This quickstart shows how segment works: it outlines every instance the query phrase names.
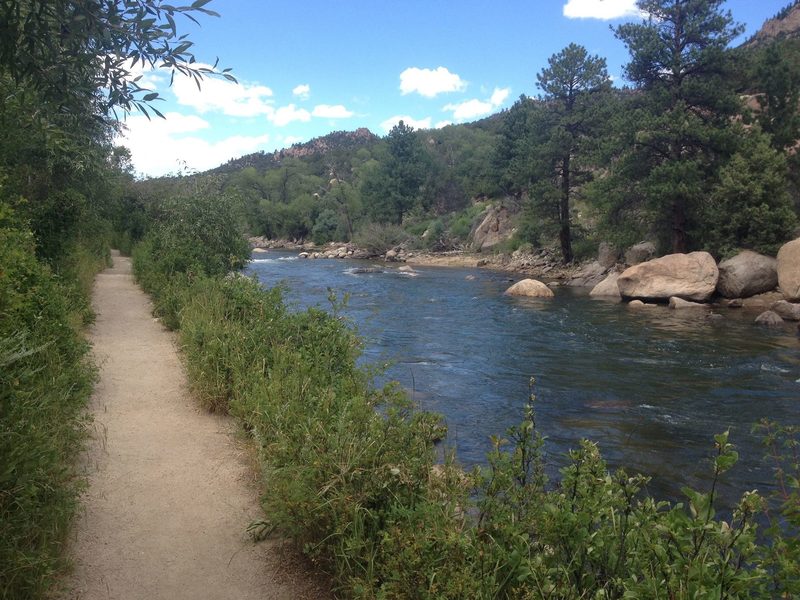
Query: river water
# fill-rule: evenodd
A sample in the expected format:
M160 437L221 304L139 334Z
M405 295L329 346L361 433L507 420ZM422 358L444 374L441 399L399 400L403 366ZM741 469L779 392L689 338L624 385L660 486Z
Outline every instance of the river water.
M508 274L476 269L415 267L415 278L383 264L344 260L304 260L289 252L256 253L248 268L266 287L282 283L288 287L287 300L299 308L310 306L328 307L328 288L350 298L344 311L365 341L364 362L389 365L385 377L399 381L422 408L444 414L449 429L448 440L465 466L484 463L491 436L520 421L531 377L536 377L537 425L547 439L546 451L554 467L564 464L564 453L585 437L597 442L609 465L651 475L650 491L659 498L678 499L683 485L707 488L714 435L728 429L742 459L721 485L726 504L747 489L769 490L773 479L752 425L764 416L791 424L800 423L800 340L788 330L775 333L753 326L754 313L729 308L721 322L705 320L705 311L674 311L665 307L634 309L612 302L590 298L586 290L557 289L553 301L503 296L510 283ZM382 272L356 273L374 265Z

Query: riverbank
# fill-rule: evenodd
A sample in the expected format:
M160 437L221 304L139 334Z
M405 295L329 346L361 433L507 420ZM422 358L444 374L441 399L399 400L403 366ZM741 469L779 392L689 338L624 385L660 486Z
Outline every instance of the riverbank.
M406 249L402 246L383 252L370 252L351 243L338 243L332 242L323 246L318 246L310 242L296 242L285 240L271 240L261 237L250 237L248 240L254 252L273 250L285 250L299 252L304 258L319 259L344 259L380 260L392 263L406 263L412 265L440 267L484 268L519 275L539 278L552 283L566 284L582 278L580 274L593 264L593 260L563 266L556 253L546 250L529 253L518 251L510 254L502 253L485 253L463 250L440 252Z

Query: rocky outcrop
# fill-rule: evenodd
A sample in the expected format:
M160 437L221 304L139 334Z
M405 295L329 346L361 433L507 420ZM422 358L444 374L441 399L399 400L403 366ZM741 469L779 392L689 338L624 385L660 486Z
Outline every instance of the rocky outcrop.
M746 250L719 264L719 280L717 286L718 293L726 298L745 298L773 290L778 284L777 259Z
M791 302L800 301L800 237L782 246L778 252L777 263L778 283L785 299Z
M475 227L471 233L471 245L472 249L478 252L492 248L498 244L511 238L515 232L509 211L506 207L500 206L499 207L491 206L483 213L483 217L479 224Z
M607 242L601 242L599 245L597 262L605 269L609 269L615 265L619 259L620 255L620 249Z
M758 325L768 327L782 327L784 323L783 319L776 312L769 310L771 311L766 311L761 314L756 318L755 323Z
M554 295L551 289L545 284L537 280L529 279L524 279L524 280L517 282L506 290L505 294L513 296L519 296L543 298L552 298Z
M621 297L617 283L620 274L616 272L612 272L602 281L595 286L590 293L590 296L595 297L617 298L621 298Z
M711 255L705 252L695 252L688 254L672 254L630 267L621 274L617 282L622 297L656 301L665 301L674 296L679 298L696 302L706 302L715 292L719 274L716 263Z
M594 287L604 279L608 268L601 265L599 261L594 261L582 267L582 269L573 275L567 285L577 287Z
M678 297L671 297L669 300L669 308L674 309L704 308L710 308L708 304L699 303L690 301L684 300Z
M789 321L800 321L800 304L795 304L782 300L775 303L771 306L771 310L777 314L783 319Z
M630 266L636 265L650 260L656 255L656 248L654 244L650 242L641 242L629 248L625 253L625 263Z

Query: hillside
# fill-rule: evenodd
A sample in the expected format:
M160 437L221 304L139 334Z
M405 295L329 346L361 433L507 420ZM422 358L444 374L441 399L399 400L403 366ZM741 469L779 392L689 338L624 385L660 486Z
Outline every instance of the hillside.
M743 46L749 48L764 46L777 39L787 39L800 37L800 1L795 0L795 2L787 6L774 17L765 22L759 31L750 38Z
M270 153L261 152L249 154L229 161L223 165L207 171L207 173L232 173L248 167L264 170L278 166L284 158L308 158L333 153L349 153L362 148L368 148L380 139L367 128L360 128L353 131L336 131L324 136L313 139L307 142L294 144L290 147Z

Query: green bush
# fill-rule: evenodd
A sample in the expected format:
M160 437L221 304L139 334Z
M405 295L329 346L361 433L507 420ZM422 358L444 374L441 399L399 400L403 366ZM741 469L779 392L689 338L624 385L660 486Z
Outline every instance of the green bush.
M75 300L98 259L86 251L74 252L64 262L69 265L66 269L81 276L84 281L67 286L36 258L32 233L14 221L9 209L0 203L0 457L0 598L29 598L43 595L62 565L61 549L81 485L74 462L84 439L84 407L91 391L95 372L87 359L88 345L80 335L79 327L85 319L86 301Z
M359 229L354 236L354 241L358 247L377 254L381 254L409 240L410 238L409 234L398 225L369 223Z

